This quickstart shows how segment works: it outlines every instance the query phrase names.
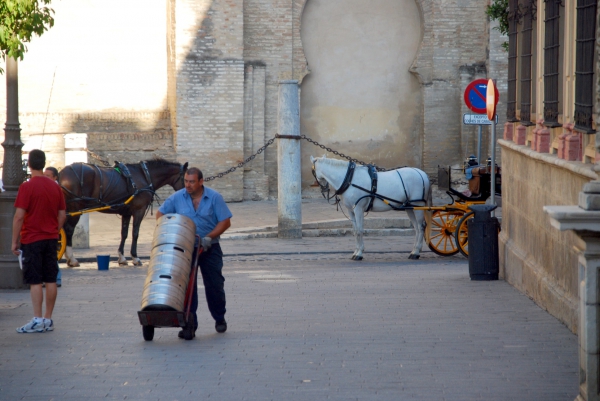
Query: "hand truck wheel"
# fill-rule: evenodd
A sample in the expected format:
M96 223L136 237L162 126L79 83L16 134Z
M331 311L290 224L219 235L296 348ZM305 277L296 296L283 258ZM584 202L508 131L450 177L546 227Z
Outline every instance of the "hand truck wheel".
M148 341L152 341L154 336L154 326L142 326L144 340Z

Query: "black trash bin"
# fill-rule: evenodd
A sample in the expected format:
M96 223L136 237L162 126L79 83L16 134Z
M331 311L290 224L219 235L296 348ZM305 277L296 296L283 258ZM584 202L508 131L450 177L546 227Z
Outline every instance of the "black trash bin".
M498 280L499 268L499 259L498 240L499 222L497 218L491 216L491 212L498 206L484 204L486 205L473 205L468 208L474 211L474 218L467 221L469 249L469 273L471 280Z

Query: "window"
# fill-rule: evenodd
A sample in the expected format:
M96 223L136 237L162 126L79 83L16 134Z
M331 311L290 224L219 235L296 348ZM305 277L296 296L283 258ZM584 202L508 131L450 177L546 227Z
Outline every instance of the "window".
M520 81L521 85L520 102L520 119L522 125L535 125L531 120L532 85L532 43L533 23L535 16L535 9L534 0L526 0L522 9L523 23L521 45L521 68Z
M562 0L545 0L545 34L544 57L544 125L550 127L558 127L562 125L558 123L559 108L559 80L560 62L559 53L560 47L559 43L560 39L560 9L562 5Z
M509 13L508 17L509 23L509 30L508 37L509 41L508 58L508 79L507 120L510 122L515 122L519 120L516 117L516 102L517 68L517 38L519 14L518 0L509 0Z
M591 134L596 132L592 126L592 122L594 86L593 78L594 72L594 55L596 18L597 0L577 0L577 26L576 49L575 92L575 111L574 115L575 125L575 129L582 132Z

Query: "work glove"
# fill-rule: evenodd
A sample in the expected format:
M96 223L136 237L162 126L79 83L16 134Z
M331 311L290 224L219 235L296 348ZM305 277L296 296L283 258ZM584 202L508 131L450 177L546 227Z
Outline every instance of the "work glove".
M208 251L211 247L212 243L211 245L212 239L209 237L207 236L201 239L201 245L203 249L204 252Z

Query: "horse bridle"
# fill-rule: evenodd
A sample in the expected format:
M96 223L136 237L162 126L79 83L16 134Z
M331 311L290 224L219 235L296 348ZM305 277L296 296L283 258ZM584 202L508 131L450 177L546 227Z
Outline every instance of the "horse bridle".
M316 175L316 164L317 160L315 160L312 165L312 173L321 189L321 192L324 198L328 201L332 199L336 198L336 203L339 203L338 196L341 195L350 187L353 177L356 166L356 163L350 162L343 182L338 190L336 190L334 194L330 196L329 182L326 183L326 185L322 185ZM326 197L325 192L328 192Z
M329 196L330 191L329 184L326 180L326 185L322 185L316 175L316 167L315 165L317 160L315 160L312 164L312 168L311 172L315 179L321 190L321 193L324 198L328 200L331 199ZM327 193L327 196L324 194Z
M174 184L175 184L180 180L183 182L181 183L185 183L184 179L185 171L187 170L184 170L184 164L180 164L180 169L178 181L177 179Z

